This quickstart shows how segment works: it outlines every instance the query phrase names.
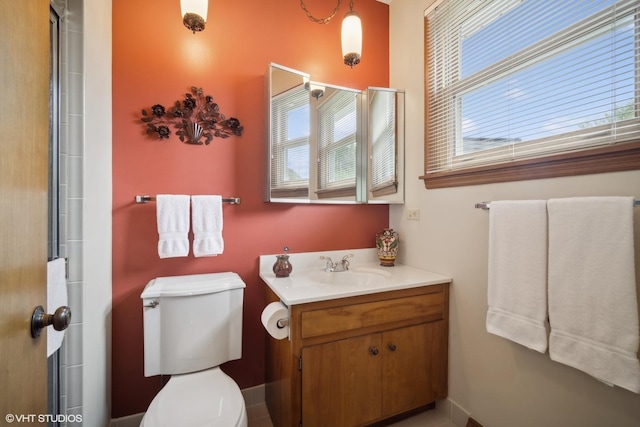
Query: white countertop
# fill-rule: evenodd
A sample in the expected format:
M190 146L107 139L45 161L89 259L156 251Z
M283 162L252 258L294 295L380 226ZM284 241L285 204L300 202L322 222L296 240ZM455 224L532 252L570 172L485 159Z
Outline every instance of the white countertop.
M446 283L450 283L453 279L442 275L411 267L397 264L393 267L381 267L378 261L375 248L363 249L300 253L289 253L289 260L292 266L292 273L287 278L277 278L273 272L273 265L276 261L276 254L260 256L259 274L261 278L281 300L286 306L332 299ZM325 262L319 256L329 256L334 262L340 260L347 254L355 255L349 259L350 265L348 272L324 272ZM358 280L358 272L363 276L373 277L377 280Z

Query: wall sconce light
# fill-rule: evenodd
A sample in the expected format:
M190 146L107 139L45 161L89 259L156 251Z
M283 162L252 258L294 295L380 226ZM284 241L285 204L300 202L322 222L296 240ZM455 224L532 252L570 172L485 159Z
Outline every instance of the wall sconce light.
M181 11L183 18L183 24L195 34L195 32L204 30L208 11L208 0L181 0Z
M342 52L345 65L349 65L351 67L360 63L362 48L362 28L361 21L358 14L353 11L353 1L351 0L350 3L350 11L346 13L342 23L342 31L341 35L342 45Z
M345 64L351 67L360 63L362 47L362 28L361 21L357 13L353 12L353 0L350 0L350 10L346 14L343 20L341 38L343 59ZM341 4L342 0L338 0L337 6L333 10L329 16L325 18L315 18L306 7L303 0L300 0L301 7L311 21L320 24L326 24L335 16Z
M304 88L310 92L311 96L315 98L317 100L324 95L325 89L325 87L321 85L314 83L310 82L307 78L304 78Z
M324 95L324 87L313 83L311 83L310 86L310 94L317 100Z

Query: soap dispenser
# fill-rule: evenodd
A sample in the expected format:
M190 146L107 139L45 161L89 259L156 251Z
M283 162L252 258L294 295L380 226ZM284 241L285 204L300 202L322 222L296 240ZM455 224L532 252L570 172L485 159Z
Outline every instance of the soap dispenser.
M277 260L273 266L273 271L276 277L288 277L292 270L292 266L289 261L289 256L287 253L289 249L286 245L284 248L284 253L276 256Z

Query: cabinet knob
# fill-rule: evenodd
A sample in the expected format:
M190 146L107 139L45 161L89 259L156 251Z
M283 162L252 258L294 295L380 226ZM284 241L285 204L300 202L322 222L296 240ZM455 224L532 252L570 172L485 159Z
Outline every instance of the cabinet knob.
M397 347L396 346L395 344L389 344L388 347L390 351L395 351Z
M380 352L379 351L376 347L371 347L370 349L370 353L375 356L376 355Z

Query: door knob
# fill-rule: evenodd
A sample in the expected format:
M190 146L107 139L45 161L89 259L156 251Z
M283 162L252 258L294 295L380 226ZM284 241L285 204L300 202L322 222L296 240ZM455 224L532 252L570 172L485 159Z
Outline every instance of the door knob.
M53 325L54 329L58 331L64 330L69 326L71 319L71 311L69 307L65 306L61 306L55 311L53 315L44 313L46 312L41 305L35 308L32 316L31 325L31 334L34 339L41 334L41 330L49 325Z

